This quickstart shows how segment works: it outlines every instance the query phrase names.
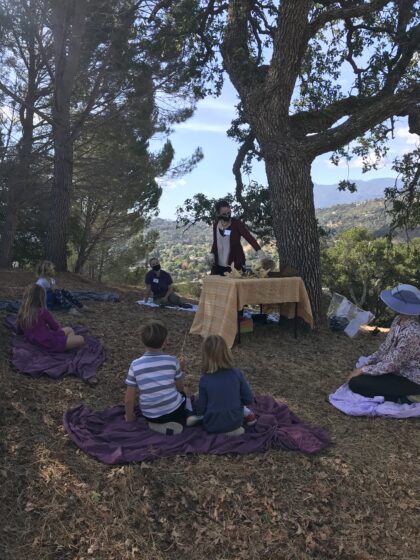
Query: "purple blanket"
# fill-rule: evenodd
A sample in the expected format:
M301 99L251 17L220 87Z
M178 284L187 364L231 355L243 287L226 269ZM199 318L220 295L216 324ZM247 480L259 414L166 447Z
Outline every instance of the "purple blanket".
M352 392L346 383L337 389L335 393L329 395L329 402L336 408L347 415L356 416L381 416L391 418L401 418L420 417L420 403L411 404L398 404L393 402L385 401L384 396L376 396L372 398L365 397Z
M256 426L250 429L242 436L231 437L223 435L207 434L200 425L184 429L182 434L174 436L165 436L149 430L145 419L139 417L136 422L126 423L124 419L124 408L121 404L101 411L92 411L82 405L64 413L64 427L75 444L86 453L106 464L118 464L148 460L177 455L198 454L225 454L229 453L246 454L257 452L264 452L270 449L296 450L309 454L317 453L329 444L329 436L325 430L304 424L283 404L277 402L270 396L259 396L252 407L258 418Z
M78 350L67 351L62 353L51 353L41 348L26 341L23 336L15 335L12 340L12 363L18 372L28 374L35 378L37 378L44 374L54 379L58 379L68 375L73 375L79 377L83 380L87 380L96 375L98 369L105 359L105 354L104 349L100 342L88 334L87 328L75 327L75 333L83 335L86 341L83 347ZM15 331L16 316L8 315L5 319L5 323L8 328Z

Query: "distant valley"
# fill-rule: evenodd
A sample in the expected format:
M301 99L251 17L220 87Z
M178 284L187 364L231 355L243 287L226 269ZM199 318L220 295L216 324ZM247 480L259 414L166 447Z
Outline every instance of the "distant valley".
M205 257L211 248L212 240L212 232L210 227L203 223L199 223L187 229L183 228L178 228L175 221L159 219L152 220L150 228L159 232L155 253L159 255L165 268L170 269L175 281L188 281L197 280L209 270L205 261ZM355 227L366 227L379 237L388 234L390 220L385 211L383 198L374 200L359 201L352 204L340 205L318 209L316 213L319 223L328 233L331 240L337 237L342 231ZM276 252L274 242L270 245L264 246L264 250L275 256ZM255 258L255 252L250 249L247 253L247 259L251 266ZM420 230L413 235L420 236Z

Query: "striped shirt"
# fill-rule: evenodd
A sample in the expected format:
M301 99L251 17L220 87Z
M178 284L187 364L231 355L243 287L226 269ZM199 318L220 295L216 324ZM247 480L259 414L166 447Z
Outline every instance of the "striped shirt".
M148 418L156 418L173 412L180 407L185 398L178 392L175 385L175 380L180 379L183 375L178 361L176 357L165 354L159 350L155 352L147 352L142 356L131 363L125 383L130 386L137 386L140 392L139 401L140 408L143 415Z

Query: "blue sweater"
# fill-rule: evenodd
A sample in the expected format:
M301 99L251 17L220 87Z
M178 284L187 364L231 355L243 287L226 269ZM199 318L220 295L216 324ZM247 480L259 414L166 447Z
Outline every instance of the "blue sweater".
M199 385L199 397L197 407L197 413L203 416L203 424L206 431L212 433L222 433L237 429L242 425L244 417L243 410L244 405L248 405L254 402L254 397L246 381L242 372L238 369L223 369L211 374L202 374Z

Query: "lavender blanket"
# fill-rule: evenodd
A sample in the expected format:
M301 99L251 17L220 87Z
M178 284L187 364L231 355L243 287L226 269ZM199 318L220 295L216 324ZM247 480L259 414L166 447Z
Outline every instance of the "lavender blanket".
M420 417L420 403L410 404L398 404L393 402L385 401L384 396L376 396L373 398L364 397L352 392L349 388L347 384L343 384L335 393L329 395L329 402L336 408L347 415L356 416L381 416L391 418L401 418Z
M258 418L256 426L250 429L243 436L231 437L223 435L207 434L200 425L184 429L182 434L174 436L165 436L149 430L145 419L139 417L135 423L126 423L124 419L124 408L121 404L101 411L93 411L81 405L64 413L64 427L75 444L86 453L106 464L118 464L148 460L177 455L198 454L225 454L229 453L246 454L257 452L264 452L270 449L296 450L309 454L315 454L327 446L329 442L329 436L325 430L304 424L289 410L287 406L276 401L270 396L258 396L253 409Z
M15 335L12 340L12 363L18 372L28 374L34 378L37 378L44 374L54 379L58 379L68 375L75 375L83 380L87 380L96 375L98 369L105 359L105 354L104 349L100 342L88 334L87 328L75 327L75 332L84 336L86 341L83 347L78 350L68 351L60 353L51 353L41 348L26 341L23 336ZM5 319L5 325L10 329L15 331L16 316L8 315Z

